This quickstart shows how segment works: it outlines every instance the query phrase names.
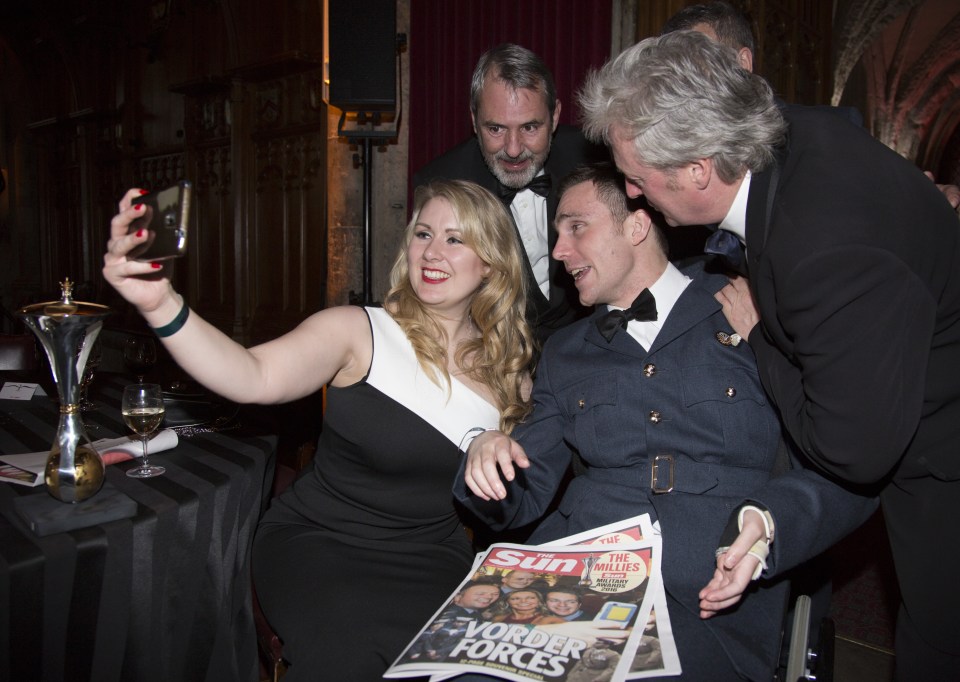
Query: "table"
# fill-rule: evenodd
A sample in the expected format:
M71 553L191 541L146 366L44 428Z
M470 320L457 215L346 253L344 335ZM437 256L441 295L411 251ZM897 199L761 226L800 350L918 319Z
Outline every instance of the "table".
M135 517L44 537L35 536L11 509L15 495L48 494L43 486L33 488L0 483L0 680L23 682L31 680L116 682L258 680L258 656L251 598L250 557L253 536L273 478L276 437L229 431L181 437L177 448L153 456L166 468L166 475L150 479L135 479L124 476L134 461L108 466L105 479L138 503ZM0 400L0 452L9 453L47 450L55 437L58 405L55 396L23 401ZM84 421L94 426L91 440L127 434L119 409L123 381L106 381L95 394L98 410L84 413Z

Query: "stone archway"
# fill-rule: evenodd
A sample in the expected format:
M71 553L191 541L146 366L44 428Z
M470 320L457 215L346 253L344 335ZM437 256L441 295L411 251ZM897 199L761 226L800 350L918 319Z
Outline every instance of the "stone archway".
M851 81L861 80L865 101L861 104L867 125L875 137L922 168L933 170L941 181L957 182L960 171L955 161L960 155L958 129L960 125L960 9L955 2L939 0L853 0L839 3L833 41L838 47L834 70L833 104L840 104Z

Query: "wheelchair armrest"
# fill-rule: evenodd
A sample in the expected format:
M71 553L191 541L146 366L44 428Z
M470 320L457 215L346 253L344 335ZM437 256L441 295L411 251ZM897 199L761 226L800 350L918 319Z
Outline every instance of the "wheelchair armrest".
M824 618L820 624L818 640L813 647L810 641L812 599L806 595L798 595L794 605L794 612L784 682L805 682L809 680L817 680L817 682L833 682L834 654L834 628L832 619Z

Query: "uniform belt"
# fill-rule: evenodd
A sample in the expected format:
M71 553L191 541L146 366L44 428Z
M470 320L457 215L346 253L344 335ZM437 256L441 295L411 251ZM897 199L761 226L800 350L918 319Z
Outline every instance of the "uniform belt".
M742 495L760 486L770 478L769 472L748 468L696 461L683 454L662 454L654 457L648 465L619 468L601 468L589 467L584 475L592 481L603 484L614 484L638 488L648 488L655 494L678 492L693 494L703 494L709 492L721 495Z

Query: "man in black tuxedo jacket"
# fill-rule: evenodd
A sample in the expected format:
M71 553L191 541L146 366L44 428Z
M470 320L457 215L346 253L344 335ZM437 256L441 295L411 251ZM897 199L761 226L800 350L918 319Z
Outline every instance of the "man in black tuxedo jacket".
M418 187L436 178L470 180L502 197L514 220L518 238L527 258L528 319L541 343L554 331L586 314L587 310L580 305L571 281L551 255L557 237L551 228L557 204L556 186L565 175L581 164L608 158L606 148L588 142L575 127L558 125L561 109L552 74L536 54L518 45L504 44L491 49L481 56L475 68L471 85L471 115L475 136L448 151L415 174L414 183Z
M671 225L716 224L745 245L750 284L737 277L717 295L732 326L754 349L765 389L777 405L788 433L812 463L853 484L879 488L902 595L896 635L897 679L960 680L960 591L956 590L955 567L960 561L960 537L955 524L960 515L960 231L955 213L936 187L913 165L840 117L805 108L780 110L767 83L737 66L735 53L695 32L681 32L641 41L589 77L581 98L587 136L608 141L631 196L645 195ZM754 296L760 320L740 303Z

